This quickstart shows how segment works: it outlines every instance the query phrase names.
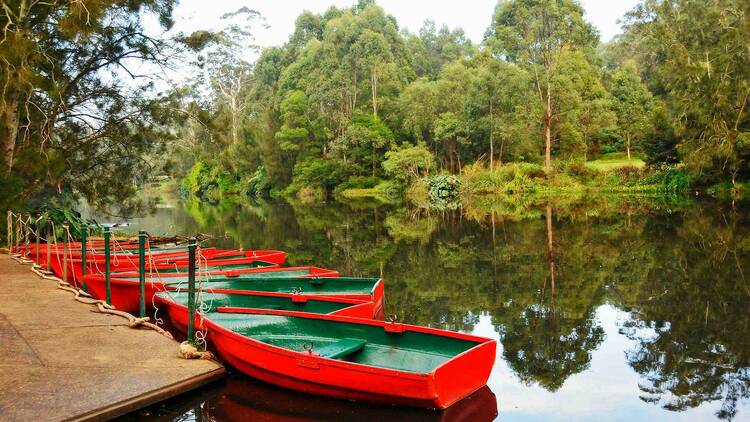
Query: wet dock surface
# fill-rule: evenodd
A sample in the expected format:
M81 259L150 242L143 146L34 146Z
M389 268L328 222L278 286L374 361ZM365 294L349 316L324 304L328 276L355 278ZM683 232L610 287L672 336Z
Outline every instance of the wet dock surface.
M150 329L132 329L127 326L127 320L118 316L95 312L96 307L75 301L72 293L56 288L56 282L39 278L27 265L21 265L6 255L0 255L0 356L0 419L4 421L81 420L102 420L118 416L195 388L222 377L226 371L219 363L207 360L185 360L177 357L178 343Z

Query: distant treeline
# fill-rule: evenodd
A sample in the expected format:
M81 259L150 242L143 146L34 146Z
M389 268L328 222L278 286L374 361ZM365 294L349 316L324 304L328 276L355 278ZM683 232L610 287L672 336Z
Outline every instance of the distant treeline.
M262 29L262 16L246 7L224 16L225 28L156 38L143 34L140 11L155 12L166 29L170 27L172 0L91 5L83 20L78 1L0 11L0 21L14 41L0 44L3 59L2 139L10 181L5 188L15 199L61 187L103 204L131 195L145 173L166 173L180 178L185 192L208 198L226 194L331 193L338 187L369 188L387 181L402 185L428 174L459 173L468 164L479 162L492 168L516 161L540 165L548 176L606 153L636 154L650 164L667 163L683 169L694 183L735 182L749 176L750 124L747 111L750 92L750 3L738 0L709 2L645 0L623 18L624 33L605 45L576 0L515 0L498 2L482 43L474 45L461 30L439 27L429 20L416 34L400 29L397 22L373 1L363 0L348 8L331 7L321 15L305 11L296 19L295 30L284 45L258 50L252 36ZM136 77L133 62L150 62L166 68L178 67L189 76L171 91L148 95L151 85L119 82L124 77Z

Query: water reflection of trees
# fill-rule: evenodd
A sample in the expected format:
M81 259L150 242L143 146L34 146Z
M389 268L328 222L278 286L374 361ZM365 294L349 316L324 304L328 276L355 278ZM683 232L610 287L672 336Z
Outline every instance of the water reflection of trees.
M652 204L636 197L622 201L604 200L587 205L552 202L511 214L488 206L445 212L400 208L394 205L353 207L333 204L270 203L262 206L188 207L189 217L183 217L189 229L230 236L217 242L222 245L267 248L283 247L289 252L291 264L314 264L331 267L352 275L383 275L387 281L386 312L406 322L470 331L483 314L488 314L501 339L504 357L513 371L526 384L537 384L554 392L572 375L588 369L592 352L600 346L605 334L596 319L596 309L607 302L630 312L631 317L620 330L636 343L625 357L642 379L643 399L676 411L714 400L723 400L719 416L730 418L735 414L737 399L750 397L749 366L750 338L748 331L750 239L747 214L717 209L715 205L681 207L676 211L668 204Z
M632 308L632 319L623 324L622 331L638 344L626 356L630 364L643 378L641 386L644 401L656 403L670 410L684 410L709 401L722 401L717 416L723 419L731 419L737 414L737 401L750 397L750 293L746 276L750 259L750 239L747 215L730 212L709 212L699 209L690 209L681 214L682 224L678 225L669 236L657 227L648 237L647 244L659 265L654 265L640 282L640 286L627 305Z

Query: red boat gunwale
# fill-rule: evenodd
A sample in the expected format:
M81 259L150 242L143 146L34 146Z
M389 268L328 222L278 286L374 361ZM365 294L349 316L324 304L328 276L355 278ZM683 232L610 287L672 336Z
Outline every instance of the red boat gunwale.
M375 367L358 363L327 358L303 352L299 352L272 345L243 336L217 324L206 318L209 339L213 342L220 356L246 374L277 385L305 392L347 399L444 409L468 396L486 384L495 360L496 340L461 333L397 323L400 330L444 336L478 343L477 345L453 357L430 372L422 373ZM287 311L256 312L254 313L292 316L376 326L386 329L391 323L369 319L342 316L313 314L295 315ZM256 364L245 361L244 356L252 356ZM326 368L330 374L321 375ZM317 372L304 372L305 368ZM355 373L365 374L358 377Z
M216 265L230 265L240 263L244 260L250 258L254 260L260 260L278 264L284 264L286 257L286 252L278 250L250 250L246 251L226 250L217 250L208 255L204 255L203 257L212 261ZM187 262L188 258L186 256L178 259L170 260L170 262ZM237 255L244 255L244 257L227 258Z

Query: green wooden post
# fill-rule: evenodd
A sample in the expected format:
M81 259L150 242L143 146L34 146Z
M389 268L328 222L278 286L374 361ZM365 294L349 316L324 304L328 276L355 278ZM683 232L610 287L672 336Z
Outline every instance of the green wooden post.
M139 273L140 295L140 317L144 318L146 314L145 299L145 272L146 268L145 261L145 244L147 235L144 230L139 230Z
M39 224L41 217L40 215L37 215L37 220L36 218L34 226L35 228L35 260L37 266L39 264L40 252L40 235Z
M110 228L105 226L104 231L104 244L105 266L105 274L106 296L106 304L111 305L110 265Z
M67 282L68 269L69 249L69 239L67 238L68 226L68 222L64 221L62 226L64 239L63 242L63 258L62 281Z
M87 234L88 228L86 222L83 222L81 226L81 269L82 267L81 287L84 292L87 292L87 287L85 279L86 272L87 238Z
M52 250L51 246L52 244L52 240L54 236L52 229L52 220L48 215L46 223L48 225L46 226L47 230L46 255L46 271L49 273L51 270L51 254Z
M190 237L188 244L189 259L188 278L188 317L187 340L191 342L194 340L195 293L195 280L196 250L196 237Z

